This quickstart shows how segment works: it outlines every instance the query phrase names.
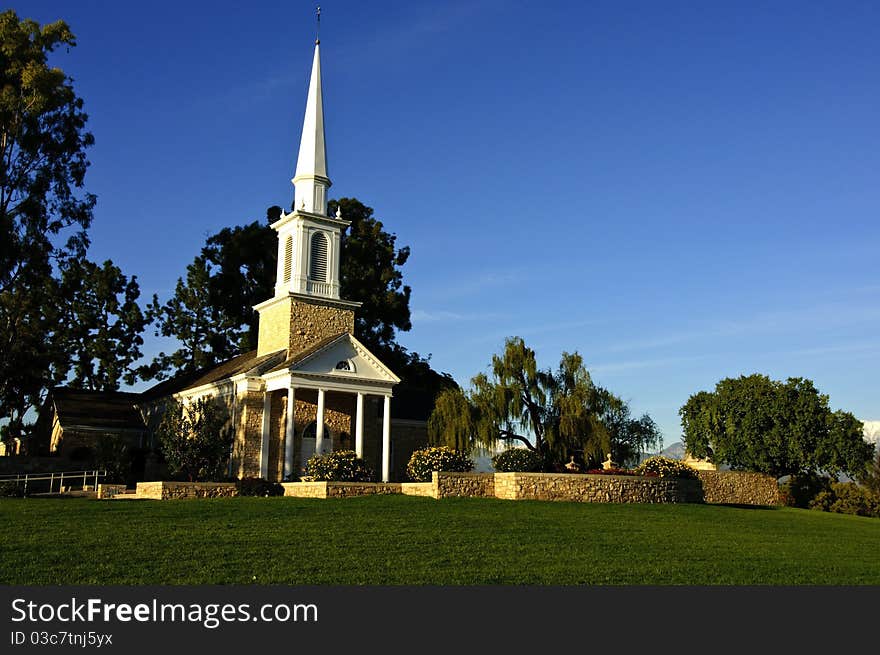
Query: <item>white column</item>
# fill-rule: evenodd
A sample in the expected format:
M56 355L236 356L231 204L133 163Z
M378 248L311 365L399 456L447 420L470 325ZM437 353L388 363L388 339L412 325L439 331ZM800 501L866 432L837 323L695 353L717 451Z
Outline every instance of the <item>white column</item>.
M383 438L382 439L382 482L388 482L390 478L390 448L391 444L390 437L390 409L391 397L387 394L384 398Z
M319 389L318 392L317 408L316 429L315 454L323 454L324 424L325 400L325 389Z
M271 408L271 393L267 390L264 395L264 401L262 421L262 436L260 454L260 477L266 479L268 475L268 459L269 447Z
M356 412L356 424L355 447L357 457L363 458L364 454L363 443L363 425L364 403L364 394L359 392L357 395Z
M293 475L294 461L294 444L295 422L295 392L291 382L288 388L287 399L287 409L285 437L284 462L284 469L283 474L284 478L288 478Z

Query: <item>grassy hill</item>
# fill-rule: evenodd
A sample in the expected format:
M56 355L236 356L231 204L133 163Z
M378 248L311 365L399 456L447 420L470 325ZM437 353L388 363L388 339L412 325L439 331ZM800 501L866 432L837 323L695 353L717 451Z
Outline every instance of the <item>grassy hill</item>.
M116 501L25 499L0 499L0 524L3 528L0 584L331 584L368 585L436 584L447 585L504 584L797 585L880 584L880 561L875 552L880 539L880 520L786 508L747 508L701 505L635 505L589 504L461 498L440 500L393 495L344 499L241 498L194 501Z

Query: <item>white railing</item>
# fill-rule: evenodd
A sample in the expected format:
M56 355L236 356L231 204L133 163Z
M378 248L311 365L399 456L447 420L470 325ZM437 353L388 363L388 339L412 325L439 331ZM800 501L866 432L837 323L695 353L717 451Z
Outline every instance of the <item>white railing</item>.
M329 283L307 280L307 292L311 294L326 297L334 297L332 291L332 285Z
M48 473L36 473L4 475L0 476L0 482L13 482L22 486L23 493L27 495L29 482L33 488L34 483L45 482L49 483L48 493L53 493L56 482L58 483L58 492L61 493L75 486L79 487L83 490L97 490L99 479L103 479L108 473L104 470L85 470L81 471L67 471ZM40 488L46 485L35 485Z

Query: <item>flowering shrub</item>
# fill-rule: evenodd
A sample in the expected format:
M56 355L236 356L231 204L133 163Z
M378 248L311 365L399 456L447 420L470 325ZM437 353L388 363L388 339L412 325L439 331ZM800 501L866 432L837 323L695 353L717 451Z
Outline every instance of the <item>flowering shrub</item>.
M646 460L639 466L635 470L638 475L644 475L653 474L662 478L696 478L696 471L691 467L682 461L660 456L655 456Z
M492 464L496 471L503 472L531 472L540 471L542 467L542 462L540 456L533 451L526 448L509 448L492 457Z
M264 479L255 477L246 477L237 482L238 496L255 496L259 497L280 496L284 495L284 488L279 484L274 482L270 482Z
M433 471L467 472L472 470L474 466L473 462L467 454L450 448L446 446L430 447L414 451L406 468L407 475L412 480L418 482L430 481Z
M366 482L374 480L374 472L366 464L363 459L357 457L356 452L349 450L342 450L323 455L315 455L307 461L306 475L302 478L314 481Z

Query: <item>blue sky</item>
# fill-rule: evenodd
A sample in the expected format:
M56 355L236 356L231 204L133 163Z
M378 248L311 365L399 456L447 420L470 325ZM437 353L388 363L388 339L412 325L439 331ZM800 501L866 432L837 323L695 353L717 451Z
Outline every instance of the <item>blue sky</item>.
M452 2L322 2L322 63L331 196L355 196L369 206L413 253L403 272L412 289L413 329L398 339L464 384L487 365L507 335L522 335L545 367L557 364L561 351L580 351L595 379L655 418L668 446L681 436L677 411L689 396L724 377L753 373L811 378L836 408L848 409L862 419L880 419L880 5L874 2ZM289 206L314 38L314 3L301 2L39 2L16 2L17 13L44 22L63 17L78 37L78 47L54 56L84 99L96 143L89 154L88 190L98 195L90 256L112 259L141 283L142 299L166 298L209 233L264 217L269 204ZM166 344L148 339L149 354Z

